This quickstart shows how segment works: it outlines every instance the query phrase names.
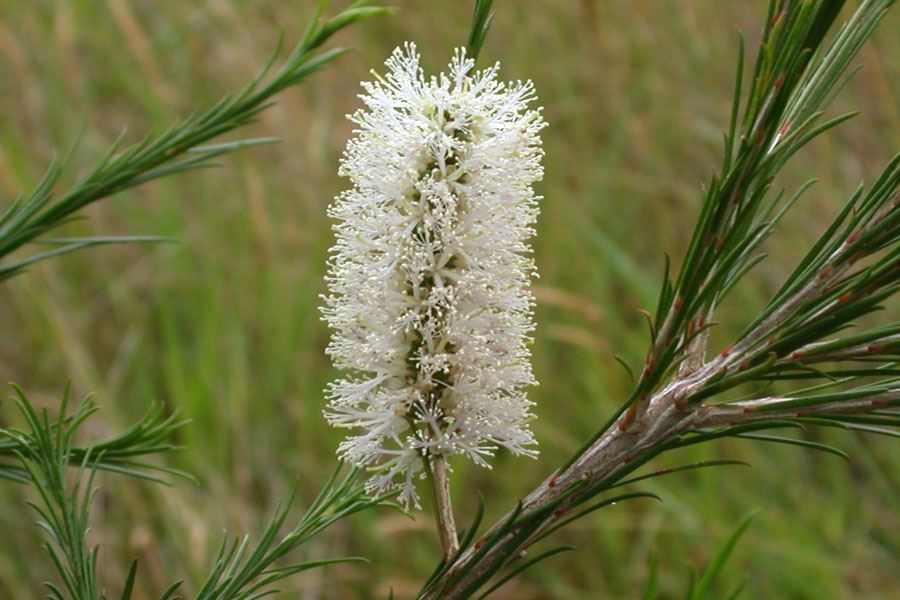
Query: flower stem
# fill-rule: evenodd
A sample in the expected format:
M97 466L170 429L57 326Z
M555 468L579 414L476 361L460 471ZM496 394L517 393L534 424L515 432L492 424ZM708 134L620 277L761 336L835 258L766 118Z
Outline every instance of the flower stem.
M446 457L442 455L432 455L429 460L429 472L434 498L436 523L440 541L446 560L450 560L459 550L458 536L452 506Z

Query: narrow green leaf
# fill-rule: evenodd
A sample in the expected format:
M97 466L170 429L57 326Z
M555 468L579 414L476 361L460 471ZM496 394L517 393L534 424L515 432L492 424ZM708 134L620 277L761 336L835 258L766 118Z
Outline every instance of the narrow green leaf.
M690 600L712 600L710 594L712 590L712 586L715 580L721 573L723 569L733 552L738 542L747 530L755 515L751 514L744 518L738 527L732 534L724 545L722 546L713 559L704 570L692 592L689 596Z

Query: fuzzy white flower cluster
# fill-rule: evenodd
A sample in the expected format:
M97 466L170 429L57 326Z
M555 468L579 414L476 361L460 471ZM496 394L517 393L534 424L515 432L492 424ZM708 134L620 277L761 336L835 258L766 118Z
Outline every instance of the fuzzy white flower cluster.
M462 454L483 467L500 446L516 454L536 456L535 441L528 424L533 414L523 388L534 384L528 345L533 327L533 299L528 287L535 270L528 243L539 209L532 185L542 177L540 131L545 125L539 109L528 108L535 99L532 82L508 84L497 81L498 66L473 73L474 62L458 49L447 74L425 79L414 44L406 44L387 60L388 75L363 85L365 108L349 117L358 127L343 156L339 174L349 177L354 187L336 198L329 210L337 241L331 252L323 316L334 333L327 351L336 365L352 374L329 385L326 418L332 425L357 430L338 447L341 458L374 471L368 490L379 492L400 488L402 502L419 506L415 485L429 457Z

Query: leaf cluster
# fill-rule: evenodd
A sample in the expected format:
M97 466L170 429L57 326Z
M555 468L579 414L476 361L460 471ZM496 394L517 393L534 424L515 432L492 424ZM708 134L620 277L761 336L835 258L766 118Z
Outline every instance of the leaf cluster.
M259 114L271 106L277 94L304 81L312 74L347 52L346 48L321 49L322 45L343 28L374 16L385 14L389 10L363 0L355 3L332 18L322 19L320 5L302 38L279 67L275 69L276 51L269 62L254 79L237 92L224 97L214 105L190 116L162 133L147 136L139 142L124 148L122 136L95 166L69 189L60 194L56 189L63 171L64 161L54 161L47 169L42 179L33 190L16 198L0 214L0 281L13 277L34 263L66 253L103 244L130 242L161 241L160 237L105 237L53 238L47 235L76 218L84 208L100 200L154 180L178 174L218 166L215 159L243 148L278 141L273 138L256 138L209 144L213 139L253 123ZM23 258L9 257L13 252L36 242L52 245L51 249L32 253Z
M158 442L184 423L175 421L156 421L156 427L148 427L146 418L121 436L85 447L75 446L74 439L80 428L97 410L88 399L80 401L71 415L67 415L68 394L63 397L60 417L52 421L45 410L39 411L18 388L16 403L26 423L26 429L20 431L0 430L0 439L11 439L16 445L10 452L18 461L15 479L27 484L37 492L38 501L28 503L38 516L38 525L47 539L45 546L62 584L47 583L50 600L106 600L98 581L99 549L89 545L87 538L90 527L91 506L97 490L93 482L99 469L156 480L146 472L160 469L147 464L131 462L131 457L161 452L171 448ZM199 600L255 600L274 593L272 584L306 570L337 563L364 560L356 557L307 561L283 565L279 562L341 519L375 506L391 504L387 498L370 497L365 492L357 471L350 470L342 474L339 466L300 519L287 533L281 534L289 516L293 498L278 508L254 545L248 536L224 541L205 582L195 596ZM131 565L120 599L131 600L138 570L136 560ZM169 587L159 600L172 600L179 597L179 582ZM68 474L73 463L78 466L73 483Z
M733 103L729 127L725 134L722 170L709 181L690 243L677 277L670 279L667 267L656 310L651 323L651 349L631 401L642 401L681 365L695 369L705 358L707 334L715 309L733 287L766 257L761 248L781 219L813 182L809 182L788 198L783 192L772 193L773 181L790 158L812 140L852 117L853 113L825 119L824 107L851 75L848 67L890 6L893 0L866 0L825 48L825 34L832 28L844 1L793 2L782 0L771 2L746 99L742 100L744 84L744 49L741 41L737 63ZM755 322L748 326L747 335L760 335L760 325L789 299L795 281L791 279ZM883 203L889 186L882 186L872 204ZM801 269L814 266L811 262L801 265Z

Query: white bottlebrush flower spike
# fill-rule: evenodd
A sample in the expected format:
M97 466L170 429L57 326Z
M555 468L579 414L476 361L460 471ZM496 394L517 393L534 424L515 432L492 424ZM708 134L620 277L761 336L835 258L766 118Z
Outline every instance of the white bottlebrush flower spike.
M539 109L528 108L535 99L532 82L506 84L497 80L498 66L473 73L474 62L458 49L447 74L425 79L415 46L409 43L386 60L388 75L363 85L365 109L349 117L358 127L342 158L340 174L349 177L354 187L337 197L328 214L337 221L327 280L329 291L323 313L334 334L328 352L337 366L352 374L329 385L326 417L332 425L357 430L338 447L341 458L374 471L368 489L379 492L400 488L403 503L419 505L414 483L429 456L462 454L483 467L499 446L518 454L535 455L535 440L529 428L532 404L523 390L535 383L529 360L533 299L528 287L535 270L528 243L539 209L532 185L542 177L540 131L545 125Z

